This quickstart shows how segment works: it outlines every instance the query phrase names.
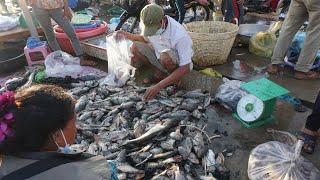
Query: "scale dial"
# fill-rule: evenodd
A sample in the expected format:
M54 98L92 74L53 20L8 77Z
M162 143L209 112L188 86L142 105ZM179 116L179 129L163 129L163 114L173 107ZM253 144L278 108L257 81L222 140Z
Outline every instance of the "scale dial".
M237 105L237 113L238 115L241 119L242 120L249 123L258 120L262 115L264 111L265 106L263 101L256 97L256 96L250 94L241 98Z

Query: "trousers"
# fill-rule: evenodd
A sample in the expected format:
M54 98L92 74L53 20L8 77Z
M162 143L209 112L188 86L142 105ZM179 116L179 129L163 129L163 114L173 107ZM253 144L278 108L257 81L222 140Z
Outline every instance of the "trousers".
M295 67L295 71L305 72L309 72L315 60L317 51L319 50L320 46L320 0L291 0L291 2L288 13L281 30L280 35L276 44L271 61L272 61L272 64L281 64L290 44L291 44L294 37L304 23L304 22L308 20L309 24L307 28L307 33L304 46L301 51L299 58Z
M315 105L313 109L313 110L312 114L308 117L306 123L305 128L312 131L318 131L320 127L320 90L316 100Z
M35 6L33 6L33 12L39 23L44 32L47 39L49 45L52 50L55 51L61 50L61 49L56 39L52 25L51 20L51 18L60 26L70 39L72 46L75 52L76 56L82 56L84 53L82 49L81 48L80 42L76 35L76 34L71 24L67 19L63 17L63 12L62 8L52 9L48 10L46 9L42 9Z

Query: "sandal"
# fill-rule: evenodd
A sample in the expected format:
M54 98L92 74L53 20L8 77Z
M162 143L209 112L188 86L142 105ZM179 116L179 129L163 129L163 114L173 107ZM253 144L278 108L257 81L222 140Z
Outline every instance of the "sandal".
M316 79L320 79L320 74L318 72L312 71L306 72L308 73L296 71L294 75L294 78L299 80L303 80Z
M307 153L310 154L314 153L314 149L315 151L317 137L315 136L310 135L304 132L300 131L298 138L299 139L305 142L304 143L302 150Z

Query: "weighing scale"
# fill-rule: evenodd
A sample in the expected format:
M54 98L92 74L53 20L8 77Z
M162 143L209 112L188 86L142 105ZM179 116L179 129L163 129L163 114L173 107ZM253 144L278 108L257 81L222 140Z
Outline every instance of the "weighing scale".
M273 122L274 118L272 114L276 104L277 97L289 93L288 90L265 78L264 78L242 84L241 88L247 91L249 94L241 98L237 105L236 113L233 114L233 117L240 122L247 128L252 128L257 127Z

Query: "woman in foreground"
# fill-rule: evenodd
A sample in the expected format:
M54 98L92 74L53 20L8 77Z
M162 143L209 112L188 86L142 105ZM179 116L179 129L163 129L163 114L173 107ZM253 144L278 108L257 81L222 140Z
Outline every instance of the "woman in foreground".
M69 146L75 142L76 130L75 122L76 118L73 99L61 88L49 85L37 85L20 90L14 94L11 92L0 94L0 152L1 156L0 161L0 179L75 179L79 180L98 179L113 179L116 173L109 170L114 169L114 165L101 156L89 157L81 153L73 153Z

